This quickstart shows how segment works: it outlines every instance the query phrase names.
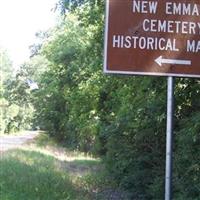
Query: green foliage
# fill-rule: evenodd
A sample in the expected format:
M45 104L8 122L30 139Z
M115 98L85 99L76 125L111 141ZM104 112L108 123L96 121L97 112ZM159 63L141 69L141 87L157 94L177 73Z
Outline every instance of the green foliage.
M13 72L12 63L7 52L4 49L0 48L0 123L0 134L14 132L19 130L19 123L21 123L21 120L19 120L20 116L20 112L21 110L19 106L18 106L14 103L10 102L7 93L8 95L8 89L7 87L9 83L13 80Z
M87 151L91 149L94 144L97 130L98 120L98 116L96 112L98 101L98 93L101 74L99 68L95 73L93 64L100 63L99 54L95 60L94 58L97 53L96 48L93 44L93 35L96 30L94 26L91 26L87 28L83 27L75 15L69 14L65 20L67 23L58 25L44 43L41 52L49 60L48 70L44 73L42 75L39 81L41 87L39 91L36 91L34 105L37 110L36 117L37 121L40 121L40 127L47 129L51 135L56 135L58 139L67 141L75 147L78 147Z
M142 77L107 76L102 73L103 57L103 43L104 1L86 1L60 1L59 6L65 13L65 19L54 28L43 41L39 53L32 57L37 60L33 66L40 66L41 60L36 59L40 55L44 61L45 70L37 78L40 88L31 98L36 110L35 117L35 122L53 136L74 148L97 154L103 157L108 169L119 185L131 191L133 199L163 199L164 191L165 153L166 111L166 78ZM199 193L199 170L200 166L199 159L199 151L200 89L199 79L177 78L175 90L176 103L175 107L174 126L175 130L174 155L175 160L174 167L174 187L175 199L198 199Z
M36 78L36 74L35 60L40 59L40 63L44 63L44 59L39 56L36 58L34 58L30 61L31 65L27 63L23 65L19 71L14 74L14 70L11 62L8 55L5 50L0 49L1 51L1 59L0 68L1 82L0 86L1 86L0 106L1 110L0 115L1 124L0 127L0 131L3 135L5 133L7 134L19 131L23 129L27 129L31 128L32 115L33 111L33 107L31 103L31 99L32 95L27 83L27 79ZM44 64L40 65L41 69L36 72L38 73L45 70Z
M4 96L8 102L9 104L8 108L7 109L7 113L11 113L10 117L6 115L7 119L9 117L8 121L6 125L5 133L10 133L30 128L32 118L33 108L30 102L30 97L31 95L30 90L26 82L26 78L22 73L18 73L15 78L13 78L6 83L5 87Z
M3 85L5 81L12 78L12 74L13 70L12 67L12 63L7 52L7 51L0 47L0 73L1 87L2 90L2 83Z
M199 113L193 113L191 117L189 118L184 119L181 124L184 129L182 128L177 134L177 147L175 157L175 176L176 192L175 192L177 199L197 199L199 198L200 190L200 163L199 156L198 151L199 153L200 137L200 127L199 123L200 115Z
M66 11L73 11L77 9L82 6L87 5L88 7L92 7L93 8L97 7L97 8L103 5L103 1L101 0L91 0L93 1L89 0L59 0L58 4L57 5L57 6L60 11L62 15L66 14Z
M165 132L165 115L163 111L165 108L165 96L164 94L166 86L163 79L145 78L138 77L136 78L118 79L113 86L116 88L108 92L113 97L106 97L111 99L109 105L109 113L112 113L113 118L110 118L110 124L104 126L107 137L107 142L105 146L107 151L105 160L108 165L108 168L123 187L132 191L133 198L146 199L153 199L157 196L158 200L163 191L162 186L162 181L160 182L158 194L149 194L150 187L158 183L158 177L162 177L164 172ZM159 84L160 87L153 87ZM136 88L140 84L140 89ZM106 123L109 122L107 118ZM108 107L106 109L107 112Z
M95 159L87 154L77 151L70 151L66 148L62 147L51 138L44 133L40 133L32 142L21 149L10 150L2 154L0 158L0 163L1 167L0 174L0 193L1 199L23 200L21 199L34 200L36 199L41 200L45 199L50 200L101 200L110 199L107 195L111 196L117 188L114 181L110 177L105 170L103 165L100 159ZM118 192L118 197L119 195L121 192ZM122 198L125 199L129 198Z
M24 199L33 200L37 199L44 200L42 199L55 200L62 200L81 199L86 200L90 199L90 196L86 189L86 188L79 189L76 184L72 182L71 178L67 172L63 170L59 170L57 166L61 163L53 157L45 155L35 151L28 151L16 150L8 153L1 158L0 183L0 193L1 199L8 199L19 200ZM76 163L77 167L80 164ZM85 165L88 163L85 161ZM96 166L96 163L92 164ZM84 186L86 187L86 183ZM88 164L91 165L91 163Z
M198 199L200 192L200 161L199 156L200 134L200 126L199 122L200 118L200 104L199 100L200 96L199 89L200 91L200 84L198 80L191 80L180 80L177 91L179 92L177 100L181 100L178 107L179 120L178 127L176 133L175 159L175 168L174 166L175 174L175 195L176 199Z

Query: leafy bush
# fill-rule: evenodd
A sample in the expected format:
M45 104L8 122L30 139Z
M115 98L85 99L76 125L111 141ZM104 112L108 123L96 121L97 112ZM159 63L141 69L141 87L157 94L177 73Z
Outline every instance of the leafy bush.
M117 182L132 193L132 198L148 200L163 199L164 192L166 116L166 78L144 77L107 76L102 73L103 57L103 26L104 22L103 1L75 1L61 0L59 5L62 11L66 11L64 20L53 29L44 40L39 53L34 57L41 56L46 60L45 71L37 78L40 85L40 90L35 92L32 98L36 111L35 119L38 124L53 136L74 148L92 152L103 157L108 169ZM176 100L174 120L174 139L174 187L175 199L193 199L198 198L199 193L199 143L200 83L198 79L190 79L176 78L175 93ZM41 60L34 64L40 66ZM184 173L184 178L180 175Z

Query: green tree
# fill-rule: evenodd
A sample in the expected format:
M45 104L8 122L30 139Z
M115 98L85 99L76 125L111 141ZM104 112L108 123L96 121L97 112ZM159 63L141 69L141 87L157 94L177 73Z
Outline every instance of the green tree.
M1 46L0 49L0 109L1 107L0 114L0 122L1 120L0 127L0 132L3 133L4 133L5 129L10 117L14 116L13 115L11 111L17 109L14 107L10 107L9 103L5 97L4 95L5 93L5 89L7 82L8 82L12 79L13 73L12 63L6 50L4 50Z
M102 73L103 55L104 1L77 0L77 1L62 0L58 2L58 6L64 18L48 35L41 45L39 55L46 60L44 65L45 69L38 78L41 90L35 91L33 100L36 111L36 118L41 127L45 129L53 136L76 148L95 153L103 157L107 167L118 183L132 193L132 199L163 199L164 189L165 157L166 108L166 78L144 77L107 76ZM175 159L174 168L175 172L174 181L175 199L197 199L200 193L199 188L199 142L200 98L200 84L198 79L191 79L177 78L175 90L176 101L175 112L175 130L174 155Z

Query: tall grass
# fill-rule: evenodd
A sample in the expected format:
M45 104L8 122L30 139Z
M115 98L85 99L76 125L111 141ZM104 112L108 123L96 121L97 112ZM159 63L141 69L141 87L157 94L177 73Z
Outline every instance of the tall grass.
M79 188L74 184L70 178L68 173L64 171L59 170L57 166L57 160L51 156L47 156L38 152L30 152L22 150L11 151L2 157L0 165L0 194L1 200L68 200L75 199L79 200L83 199L90 199L89 193L83 188Z
M109 193L114 193L106 189L113 188L114 184L107 176L101 161L79 152L71 152L64 148L60 148L51 140L42 134L37 139L34 143L31 143L20 149L9 150L9 151L2 153L0 161L0 199L3 200L88 200L103 199L101 200L112 199L107 197Z

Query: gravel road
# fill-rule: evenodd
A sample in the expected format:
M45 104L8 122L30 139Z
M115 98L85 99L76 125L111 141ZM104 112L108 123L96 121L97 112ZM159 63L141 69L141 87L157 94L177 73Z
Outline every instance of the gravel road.
M0 136L0 151L5 151L11 149L16 148L22 145L35 138L38 134L38 132L36 131L25 131L25 132L19 135L8 135L8 136L6 135Z

